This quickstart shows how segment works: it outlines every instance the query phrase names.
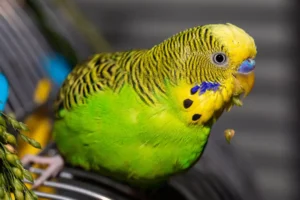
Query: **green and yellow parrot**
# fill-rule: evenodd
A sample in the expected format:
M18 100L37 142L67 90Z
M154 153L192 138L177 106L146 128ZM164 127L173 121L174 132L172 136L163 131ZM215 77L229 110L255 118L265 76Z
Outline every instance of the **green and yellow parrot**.
M203 153L209 137L212 126L225 110L229 110L234 104L241 104L240 98L241 94L248 95L254 84L254 75L256 48L253 38L240 28L232 24L211 24L191 28L176 34L150 49L111 53L103 53L92 56L84 63L75 67L68 76L61 88L55 104L56 118L53 132L55 141L61 156L48 158L27 155L23 160L24 165L30 162L49 164L49 168L35 183L35 187L51 176L55 175L62 167L65 161L71 165L81 167L129 184L143 188L158 184L177 174L189 169L197 162Z

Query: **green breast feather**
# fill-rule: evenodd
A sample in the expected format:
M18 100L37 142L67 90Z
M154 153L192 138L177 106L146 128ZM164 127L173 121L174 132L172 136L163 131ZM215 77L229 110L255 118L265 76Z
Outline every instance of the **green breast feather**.
M57 146L68 162L76 166L80 166L88 170L90 169L115 178L128 182L140 184L143 182L154 182L164 179L173 174L178 173L192 166L200 156L203 151L209 135L210 127L204 126L200 128L196 126L189 126L180 119L178 110L174 110L173 102L169 101L165 98L156 106L147 106L136 94L136 93L130 85L124 85L122 89L119 93L115 93L111 90L96 93L87 98L86 103L77 106L71 111L62 111L62 119L56 121L54 133Z

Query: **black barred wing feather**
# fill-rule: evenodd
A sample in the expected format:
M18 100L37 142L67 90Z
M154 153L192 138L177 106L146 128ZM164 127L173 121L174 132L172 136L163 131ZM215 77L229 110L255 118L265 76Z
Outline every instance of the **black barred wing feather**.
M121 53L109 53L97 54L91 57L86 61L79 65L74 68L72 72L68 75L61 88L54 104L56 115L59 115L59 111L64 109L69 110L75 105L79 103L84 103L87 97L92 94L96 93L108 87L116 90L122 87L124 80L125 70L122 69L118 63L118 62L124 53L120 52Z

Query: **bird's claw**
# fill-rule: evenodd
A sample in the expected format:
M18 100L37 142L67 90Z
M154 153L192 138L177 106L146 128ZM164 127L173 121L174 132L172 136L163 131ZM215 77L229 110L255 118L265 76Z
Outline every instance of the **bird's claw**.
M27 165L31 163L40 164L45 164L49 166L42 172L42 173L39 178L37 178L34 182L32 186L32 189L36 188L43 184L47 179L54 177L56 177L58 174L62 169L64 165L64 161L62 157L59 155L58 155L51 157L47 157L32 155L26 155L21 159L22 163L24 166Z

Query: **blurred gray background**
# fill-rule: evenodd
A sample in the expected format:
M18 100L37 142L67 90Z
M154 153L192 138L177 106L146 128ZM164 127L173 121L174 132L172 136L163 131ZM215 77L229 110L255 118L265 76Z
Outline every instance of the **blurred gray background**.
M76 0L81 9L93 23L97 25L112 46L114 50L123 50L137 48L149 48L175 33L184 29L202 24L230 22L239 26L246 30L256 41L258 51L256 73L256 84L251 94L245 99L243 108L235 108L229 113L225 113L213 129L212 135L215 140L224 140L223 131L227 128L233 128L237 131L232 143L238 151L250 160L251 167L255 168L255 179L265 199L282 200L289 200L294 198L297 190L295 176L296 169L294 168L293 157L295 153L293 140L294 128L293 121L295 114L292 87L295 82L295 67L291 60L290 55L293 43L294 31L291 19L292 1L282 0L255 0L251 1L231 0L224 1L220 0L126 0ZM212 148L208 143L208 150Z

